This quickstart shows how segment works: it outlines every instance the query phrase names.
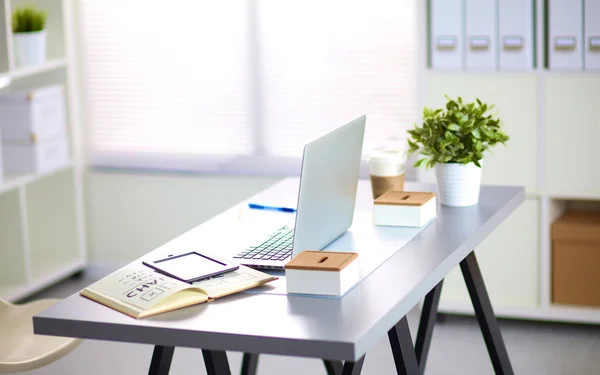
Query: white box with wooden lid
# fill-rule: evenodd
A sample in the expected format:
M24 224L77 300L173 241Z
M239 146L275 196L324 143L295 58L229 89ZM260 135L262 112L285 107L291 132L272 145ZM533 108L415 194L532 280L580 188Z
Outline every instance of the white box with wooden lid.
M420 227L426 224L436 217L437 213L437 206L435 194L430 192L415 192L389 191L374 201L374 225L415 227Z
M357 257L358 253L344 252L308 251L304 251L285 265L286 273L286 283L287 293L292 293L337 296L342 296L353 286L358 282L360 277Z

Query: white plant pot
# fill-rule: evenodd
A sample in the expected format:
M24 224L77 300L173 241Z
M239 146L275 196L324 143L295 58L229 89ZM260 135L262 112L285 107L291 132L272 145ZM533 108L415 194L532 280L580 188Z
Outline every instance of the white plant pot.
M19 67L33 66L43 64L46 58L46 30L36 32L18 33L14 33L13 36L15 56L16 65Z
M474 205L478 203L480 190L482 168L478 167L472 163L467 164L449 163L440 163L435 166L439 197L441 204L454 207L462 207Z

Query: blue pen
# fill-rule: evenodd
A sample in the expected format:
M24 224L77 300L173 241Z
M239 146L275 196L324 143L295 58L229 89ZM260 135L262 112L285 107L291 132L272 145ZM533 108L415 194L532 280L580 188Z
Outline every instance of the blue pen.
M248 204L249 208L252 209L271 210L283 212L294 213L297 211L293 208L283 207L267 206L258 204L250 203Z

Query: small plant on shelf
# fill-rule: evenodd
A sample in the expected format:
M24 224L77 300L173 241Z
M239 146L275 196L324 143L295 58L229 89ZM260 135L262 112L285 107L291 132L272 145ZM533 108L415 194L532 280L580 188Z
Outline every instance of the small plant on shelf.
M27 6L22 8L17 8L12 15L12 27L13 33L24 33L44 31L47 17L47 13L31 6Z
M46 50L46 27L47 13L32 6L28 6L21 8L17 8L12 15L12 28L14 40L15 57L17 66L29 66L42 64L45 60Z
M452 206L468 206L478 203L481 170L485 151L499 143L505 145L509 138L502 129L501 122L497 115L489 113L495 106L483 103L478 99L474 102L465 103L460 96L455 100L447 96L446 108L433 110L425 107L423 113L423 124L409 131L409 154L418 153L423 157L416 161L415 167L424 166L428 168L435 167L441 203Z

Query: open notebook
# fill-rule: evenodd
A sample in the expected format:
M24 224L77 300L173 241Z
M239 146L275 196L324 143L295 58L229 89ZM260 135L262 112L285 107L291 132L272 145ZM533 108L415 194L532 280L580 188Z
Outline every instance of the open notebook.
M111 274L82 290L80 294L84 296L137 319L201 303L262 285L277 278L262 272L242 266L237 270L190 284L165 276L141 264L133 266L127 266Z

